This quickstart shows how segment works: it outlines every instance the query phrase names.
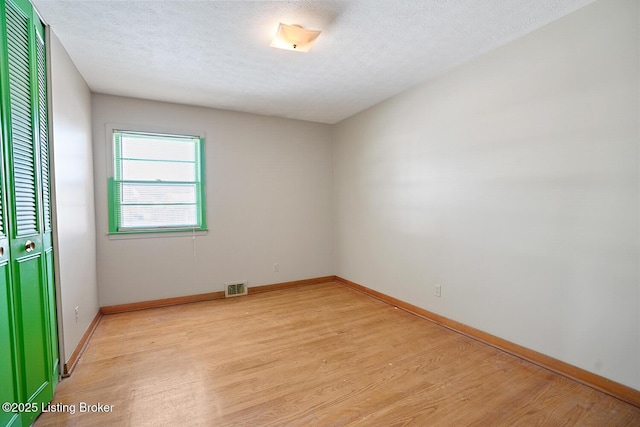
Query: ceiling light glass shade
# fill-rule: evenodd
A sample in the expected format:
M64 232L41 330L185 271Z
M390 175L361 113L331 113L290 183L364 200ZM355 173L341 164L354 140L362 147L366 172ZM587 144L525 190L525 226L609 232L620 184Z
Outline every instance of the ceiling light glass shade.
M308 30L296 25L288 25L280 23L276 35L269 46L273 47L288 50L305 52L309 51L313 43L322 31Z

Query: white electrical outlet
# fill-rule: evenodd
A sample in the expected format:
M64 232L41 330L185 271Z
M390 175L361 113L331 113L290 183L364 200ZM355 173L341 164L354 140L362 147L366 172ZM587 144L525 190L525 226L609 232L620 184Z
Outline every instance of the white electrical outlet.
M275 272L279 272L279 265L278 263L274 263L273 266L273 271Z
M79 308L77 305L75 308L75 322L77 323L79 319Z
M441 297L441 285L439 284L435 284L435 296L437 297Z

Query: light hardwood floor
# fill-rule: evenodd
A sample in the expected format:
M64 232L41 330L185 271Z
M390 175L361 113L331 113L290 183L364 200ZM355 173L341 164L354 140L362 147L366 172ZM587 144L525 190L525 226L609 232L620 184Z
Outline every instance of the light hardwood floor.
M104 316L72 376L59 384L53 402L79 406L80 402L114 405L112 413L44 413L34 426L362 426L473 426L518 425L640 426L640 409L619 400L337 284L327 283L228 299Z

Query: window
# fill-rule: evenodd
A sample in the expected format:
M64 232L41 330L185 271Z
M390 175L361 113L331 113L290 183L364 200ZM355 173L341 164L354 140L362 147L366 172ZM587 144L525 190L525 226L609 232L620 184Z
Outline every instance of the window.
M203 151L204 141L201 137L113 130L113 176L109 183L109 233L132 233L170 231L206 230Z

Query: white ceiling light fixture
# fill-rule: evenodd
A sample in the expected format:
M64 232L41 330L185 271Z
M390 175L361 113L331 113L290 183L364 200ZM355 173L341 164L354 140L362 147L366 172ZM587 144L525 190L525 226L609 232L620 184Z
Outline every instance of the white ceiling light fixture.
M280 23L276 34L270 45L270 47L294 51L307 52L310 50L312 45L319 35L320 35L321 31L311 30L305 29L298 25L288 25Z

